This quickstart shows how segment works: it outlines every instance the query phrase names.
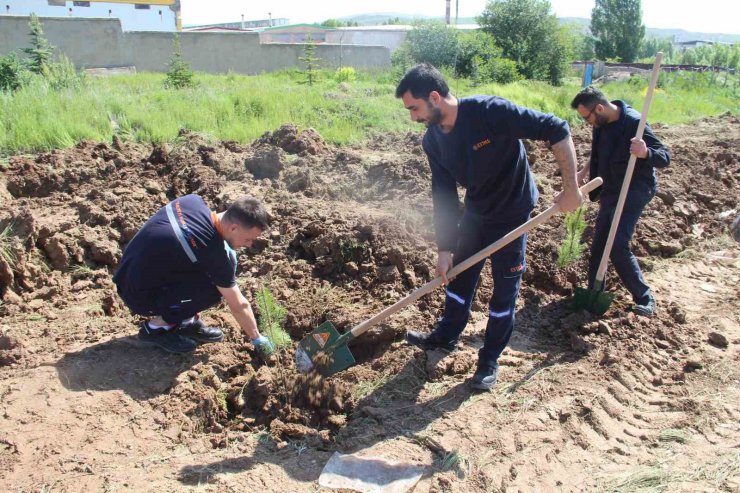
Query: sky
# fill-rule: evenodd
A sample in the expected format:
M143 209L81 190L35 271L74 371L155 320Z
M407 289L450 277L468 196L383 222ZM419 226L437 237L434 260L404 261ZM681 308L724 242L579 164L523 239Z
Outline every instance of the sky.
M288 18L291 24L318 22L331 18L338 18L361 14L390 12L411 15L444 16L446 1L442 0L273 0L267 2L261 0L181 0L183 25L203 24L240 21L243 13L245 20L266 19L269 11L273 18ZM673 28L696 32L734 34L740 34L740 0L642 0L643 24L652 28ZM550 0L553 12L559 17L590 17L595 0ZM475 17L485 9L486 0L459 0L459 17ZM456 0L451 0L451 11L454 18Z

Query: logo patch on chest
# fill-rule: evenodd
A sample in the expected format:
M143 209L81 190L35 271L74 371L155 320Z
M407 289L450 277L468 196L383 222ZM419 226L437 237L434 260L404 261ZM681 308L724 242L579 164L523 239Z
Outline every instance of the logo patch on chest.
M491 140L488 138L485 139L473 145L472 147L474 151L478 151L479 150L485 146L491 144Z

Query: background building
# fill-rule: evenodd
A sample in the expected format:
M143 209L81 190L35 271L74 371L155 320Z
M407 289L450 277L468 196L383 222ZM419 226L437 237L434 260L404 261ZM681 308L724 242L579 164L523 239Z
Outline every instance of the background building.
M181 30L181 17L180 0L99 0L77 1L53 0L3 0L0 4L1 8L0 15L21 16L27 16L33 13L41 17L101 18L109 18L120 19L123 31L159 31L172 32Z

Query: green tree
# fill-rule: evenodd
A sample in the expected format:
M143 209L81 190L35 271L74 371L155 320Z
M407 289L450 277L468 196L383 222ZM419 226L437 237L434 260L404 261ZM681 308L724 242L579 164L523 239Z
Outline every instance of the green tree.
M52 62L54 48L45 37L41 23L35 14L31 14L29 24L31 40L31 47L22 49L23 52L29 56L28 69L37 74L43 74L44 72Z
M615 58L623 62L633 62L638 56L640 44L645 34L645 28L642 22L641 4L640 0L596 0L591 17L591 31L595 38L595 50L596 56L602 59Z
M337 19L328 19L324 21L319 25L322 27L333 29L346 26L346 23L343 22Z
M565 67L560 66L567 57L569 47L563 45L563 36L556 17L550 11L552 6L548 0L489 0L482 15L476 19L486 32L492 35L496 43L502 50L504 57L514 61L519 72L526 78L548 80L559 82L560 74L564 73ZM556 61L552 60L553 53L558 55Z
M664 38L650 37L644 39L640 45L639 58L642 59L653 59L658 52L663 52L664 56L663 63L668 63L674 59L674 45L671 38Z
M549 82L553 85L560 85L569 67L569 62L574 58L576 40L569 29L565 26L558 25L555 29L549 36L551 40L546 47L547 63L547 75Z
M594 40L587 28L577 22L568 22L563 24L567 31L572 47L573 57L578 60L593 60L595 56L594 49Z
M169 63L169 68L164 83L165 87L177 89L195 86L194 73L190 68L190 64L183 59L182 54L180 39L178 35L176 35L173 42L174 49L172 58Z
M488 34L482 31L471 31L469 32L463 32L458 35L458 47L455 59L455 71L456 75L476 79L486 79L480 71L482 63L490 59L502 57L501 49L496 46L492 37Z
M480 30L466 32L461 32L458 36L458 48L455 59L454 69L457 76L468 77L479 83L489 82L506 83L512 82L521 78L513 61L504 58L501 50L490 35Z
M407 35L405 43L412 59L417 63L429 63L437 67L454 67L458 48L458 30L447 26L439 21L421 21L415 23L413 28Z

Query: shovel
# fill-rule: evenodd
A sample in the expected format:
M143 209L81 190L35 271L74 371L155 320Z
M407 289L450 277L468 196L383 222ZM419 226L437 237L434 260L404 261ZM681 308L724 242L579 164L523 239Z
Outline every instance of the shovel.
M300 372L307 373L315 367L321 375L330 376L351 366L355 360L347 344L351 341L390 316L443 284L442 276L440 276L422 286L391 306L341 335L329 321L324 322L300 341L295 354L296 366ZM498 240L454 267L447 274L449 280L486 258L530 230L546 221L560 210L560 206L556 203L543 212L521 225ZM584 195L602 185L602 178L596 178L579 189Z
M604 283L608 262L623 208L636 162L637 156L631 153L612 222L610 228L607 240L595 278L593 289L577 288L573 300L573 304L576 309L583 309L600 316L606 312L614 298L613 294L604 292ZM644 103L637 131L636 138L642 138L651 101L656 83L663 54L658 52L653 66L651 79Z

